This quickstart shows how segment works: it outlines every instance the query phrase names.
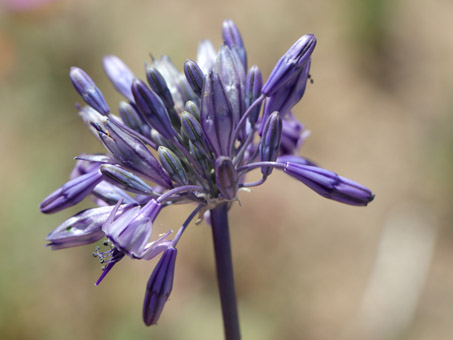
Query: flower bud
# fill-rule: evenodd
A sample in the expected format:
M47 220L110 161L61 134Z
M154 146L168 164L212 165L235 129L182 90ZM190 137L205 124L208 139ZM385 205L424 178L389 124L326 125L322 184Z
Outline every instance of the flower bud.
M282 133L280 147L280 155L291 155L296 153L306 138L310 135L310 131L305 129L304 125L302 124L289 112L286 116L282 121Z
M318 167L289 162L287 162L285 167L284 172L297 179L322 196L345 204L361 206L365 206L374 199L374 194L367 188L358 183L343 177L331 171L323 169Z
M312 34L306 34L296 41L284 55L280 58L263 87L262 93L268 96L272 95L281 87L285 85L294 77L299 74L300 71L310 58L316 44L316 37Z
M147 87L145 83L137 79L135 79L132 84L132 92L134 96L137 107L143 116L149 123L149 124L166 138L170 139L177 134L173 128L166 108L159 96Z
M282 128L282 120L278 112L275 112L270 115L265 124L259 148L260 156L260 161L269 161L274 162L277 158L279 153L281 136ZM262 167L261 171L264 177L266 177L270 175L273 169L270 167Z
M259 98L261 94L262 84L262 76L261 72L258 67L259 66L254 65L250 69L247 75L245 90L245 109L247 110L255 101L255 100ZM256 106L250 114L248 119L253 126L257 122L261 108L261 104Z
M201 102L201 125L206 138L217 156L222 155L229 156L231 152L232 142L232 136L234 129L234 121L230 104L222 86L219 77L216 73L211 73L206 77Z
M204 80L204 76L203 72L200 68L193 60L187 59L184 65L184 72L187 80L189 84L197 96L201 96Z
M40 206L41 213L54 213L62 210L68 207L75 205L85 198L102 179L102 175L97 168L96 169L84 175L75 178L67 182L61 187L55 191L43 200Z
M124 169L117 165L109 164L104 164L100 166L100 170L105 180L125 190L136 193L141 194L148 195L152 195L153 191L151 187L147 184L140 178L132 173Z
M218 188L220 192L226 199L231 200L235 198L237 193L238 187L238 175L236 170L230 158L222 156L216 159L215 165L216 183Z
M134 171L137 171L145 177L166 188L171 187L171 181L163 170L160 164L154 156L141 140L130 134L116 122L114 120L106 119L103 127L98 127L101 140L105 146L119 163L125 167Z
M110 110L100 90L92 80L82 69L75 67L71 67L70 72L70 77L73 84L76 90L82 97L84 101L94 109L103 115L107 115L110 111Z
M305 92L307 81L309 76L309 72L311 63L311 59L309 59L300 72L300 73L293 78L285 85L281 87L267 100L264 115L265 116L271 112L278 111L284 118L294 106L300 101L303 96Z
M148 281L145 296L143 308L143 319L146 325L149 326L157 323L166 302L172 290L175 266L177 252L176 248L170 246L163 252L162 256L153 271Z
M238 123L245 109L244 105L245 89L244 87L245 83L245 73L243 68L239 61L235 60L235 56L228 46L222 45L220 49L215 67L215 71L219 75L221 87L222 86L227 99L230 105L234 127Z
M174 102L165 80L159 71L155 68L151 66L147 65L146 68L146 75L148 83L153 91L161 98L167 109L174 107Z
M133 130L145 135L149 134L150 126L144 122L137 111L134 106L129 103L122 101L119 105L119 112L123 122L127 126Z
M212 70L215 64L217 54L212 44L209 40L202 40L199 44L197 54L197 58L196 62L205 75L209 74Z
M120 93L130 101L133 102L134 99L131 91L131 87L133 79L135 78L133 73L131 71L123 61L117 57L113 55L108 55L103 58L103 64L104 70L110 80L118 92Z
M199 107L195 102L191 101L187 101L185 105L185 111L189 112L192 115L199 121L200 121L200 111Z
M232 20L224 20L222 27L222 33L224 44L231 48L238 56L245 71L247 68L247 59L246 50L243 43L241 35L238 28Z
M187 176L184 168L181 162L177 156L169 149L163 146L159 146L158 151L159 159L163 167L167 172L172 180L181 185L186 185L188 182Z
M203 131L200 124L196 118L193 115L186 111L184 111L181 115L181 131L183 135L193 142L198 142L202 141L203 137Z

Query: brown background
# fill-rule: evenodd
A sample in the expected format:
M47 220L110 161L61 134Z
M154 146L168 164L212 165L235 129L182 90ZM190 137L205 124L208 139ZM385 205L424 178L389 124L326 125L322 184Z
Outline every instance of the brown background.
M231 17L240 28L248 51L249 65L258 64L266 78L279 57L302 34L312 32L319 38L312 65L314 81L293 113L313 132L300 152L325 167L371 187L377 198L368 208L349 207L324 199L282 173L275 172L264 186L240 194L242 206L236 205L230 214L237 285L244 340L299 339L322 340L341 339L396 339L427 340L450 339L453 332L453 243L451 199L453 96L453 67L452 2L412 0L270 1L245 0L239 1L56 1L24 11L13 8L19 1L3 0L0 15L0 184L0 334L2 339L217 339L223 338L209 230L206 225L191 225L180 244L173 292L157 327L146 328L141 320L141 308L146 282L155 262L122 261L99 287L92 285L100 273L99 264L91 256L94 246L55 252L44 247L46 234L89 202L50 217L39 214L39 202L67 179L75 155L103 150L78 118L72 103L80 101L67 76L72 65L86 69L102 90L113 108L120 98L102 72L102 55L115 54L124 60L136 74L144 78L143 65L150 51L155 55L169 54L181 70L185 58L195 58L198 40L209 37L218 47L222 20ZM156 221L160 231L179 227L191 207L170 208Z

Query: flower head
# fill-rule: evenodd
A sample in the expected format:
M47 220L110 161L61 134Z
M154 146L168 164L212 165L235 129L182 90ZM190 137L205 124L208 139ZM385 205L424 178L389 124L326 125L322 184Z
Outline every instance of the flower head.
M75 67L71 68L70 77L76 89L88 106L81 107L79 113L84 122L105 148L105 155L81 155L71 175L71 180L46 198L40 206L43 213L52 213L76 204L89 195L99 207L86 210L72 217L51 232L47 239L52 250L88 244L106 236L108 249L103 252L98 246L94 254L106 266L97 284L101 282L114 265L126 256L135 259L149 260L164 252L148 283L142 317L147 325L155 324L172 289L177 243L187 226L197 213L201 216L209 209L234 202L241 189L263 184L275 169L280 170L303 183L324 197L352 205L367 205L374 197L370 190L294 154L308 134L301 123L292 115L291 110L302 98L306 90L316 38L311 34L304 35L282 56L264 85L261 72L256 65L247 70L247 54L239 30L230 19L222 25L223 44L217 52L210 41L204 40L200 44L196 61L186 60L180 72L167 56L152 60L144 67L148 84L136 78L127 66L116 56L106 56L102 62L107 76L125 100L119 103L118 116L111 111L98 87L84 71ZM174 238L170 239L171 231L153 238L153 224L161 210L181 203L193 203L196 207ZM261 168L262 179L252 183L246 182L246 173Z

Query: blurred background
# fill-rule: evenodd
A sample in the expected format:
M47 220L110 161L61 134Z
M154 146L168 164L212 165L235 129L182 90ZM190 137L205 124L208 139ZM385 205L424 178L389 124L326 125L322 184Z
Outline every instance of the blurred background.
M68 78L69 67L78 66L89 72L113 108L120 99L103 73L101 61L105 54L114 54L124 60L136 74L144 78L143 64L151 51L156 57L167 53L181 70L186 57L195 59L198 41L207 37L218 47L222 21L229 17L239 26L248 51L249 65L258 64L266 77L286 49L304 33L314 32L318 39L311 70L314 81L293 113L313 132L299 153L328 168L372 188L377 198L366 208L351 207L327 200L280 172L274 172L265 185L240 195L242 206L236 204L230 214L236 280L243 338L248 340L299 339L321 340L342 339L408 339L415 340L450 339L453 332L453 238L451 202L452 180L453 67L452 2L415 0L267 1L250 0L216 1L194 0L190 2L176 1L0 0L0 152L1 157L0 236L0 339L223 339L223 331L215 277L210 229L205 224L191 225L180 243L173 291L157 327L146 328L140 317L146 283L156 262L123 260L97 288L94 284L101 272L99 263L91 255L94 245L54 252L44 247L46 235L66 218L91 204L87 201L76 207L51 216L40 215L39 202L68 179L75 155L103 150L78 117L73 103L81 101ZM164 229L177 228L187 216L190 207L168 208L156 222Z

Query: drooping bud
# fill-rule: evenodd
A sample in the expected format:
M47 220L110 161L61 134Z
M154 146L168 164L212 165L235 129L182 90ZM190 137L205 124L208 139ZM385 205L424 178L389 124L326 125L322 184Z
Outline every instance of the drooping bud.
M284 172L297 179L322 196L346 204L360 206L365 206L374 199L374 194L367 188L360 184L346 178L340 176L334 172L317 167L297 163L287 162L285 167Z
M262 76L261 72L258 67L259 66L254 65L250 69L247 75L245 90L245 109L247 110L255 101L255 100L259 98L261 94L262 84ZM261 108L261 104L255 107L248 117L249 122L253 125L257 122Z
M82 69L75 67L71 67L70 72L70 77L76 91L81 95L84 101L94 109L103 115L107 115L110 111L110 110L102 94L102 93L93 81Z
M215 73L211 73L206 77L201 102L201 125L206 138L217 156L223 155L225 156L229 156L231 152L232 142L232 136L234 129L234 121L229 101L220 82L219 76Z
M163 102L158 95L148 88L145 83L137 79L135 79L132 84L132 92L137 106L142 115L149 123L149 124L166 138L170 139L177 134L173 128L166 108Z
M238 28L232 20L224 20L222 27L222 33L224 44L231 48L238 56L243 66L244 70L248 69L247 68L247 59L246 50L243 43L241 35Z
M108 55L103 58L103 64L104 70L107 76L110 80L118 92L124 96L130 101L134 100L131 90L132 81L135 78L133 73L131 71L123 61L117 57L113 55Z
M103 206L82 211L71 217L65 221L52 231L48 235L46 239L49 243L47 245L53 250L61 249L89 244L97 241L103 238L105 235L101 228L103 224L107 219L115 206ZM121 205L116 213L121 214L126 209L130 208L132 206Z
M300 72L300 73L290 80L287 84L283 86L278 90L267 100L265 109L264 116L266 116L270 113L277 111L284 117L301 99L305 93L306 85L309 76L309 72L311 63L311 59L309 59Z
M181 162L177 156L169 149L163 146L159 146L158 151L159 159L162 165L169 175L172 180L181 185L186 185L188 182L187 176L184 168Z
M221 156L216 159L215 165L216 183L218 188L220 192L226 199L230 200L235 198L237 193L238 187L238 175L236 170L230 158L228 157Z
M279 153L281 136L282 128L282 120L278 112L275 112L270 115L265 124L265 126L259 147L260 159L262 161L269 161L274 162L277 158ZM272 171L272 167L262 167L261 171L264 177L266 177L270 175Z
M262 89L262 93L268 96L272 95L281 87L285 85L294 77L299 74L300 71L310 58L316 44L316 37L312 34L306 34L296 41L284 55L280 58Z
M165 304L172 290L175 266L177 252L176 248L169 246L163 253L161 258L154 269L147 284L143 308L143 319L145 324L149 326L157 323Z
M132 173L124 169L117 165L111 164L104 164L100 166L100 170L105 180L125 190L136 193L140 194L149 195L153 195L154 193L151 187L147 184L140 178Z
M114 120L106 119L104 127L98 127L100 138L104 145L111 153L118 162L125 167L134 171L138 172L145 177L166 188L171 187L171 181L168 176L163 170L160 164L154 156L144 144L141 140L130 134L119 125Z
M184 72L187 80L189 84L195 93L196 95L201 96L204 80L204 76L203 72L200 68L193 60L187 59L184 65Z
M57 212L69 207L75 205L85 198L102 179L102 175L97 168L93 171L81 176L75 178L67 182L61 187L52 193L42 201L40 208L41 212L49 214Z

